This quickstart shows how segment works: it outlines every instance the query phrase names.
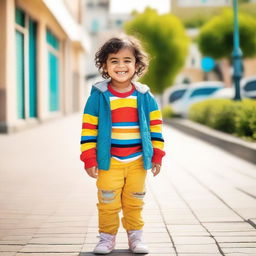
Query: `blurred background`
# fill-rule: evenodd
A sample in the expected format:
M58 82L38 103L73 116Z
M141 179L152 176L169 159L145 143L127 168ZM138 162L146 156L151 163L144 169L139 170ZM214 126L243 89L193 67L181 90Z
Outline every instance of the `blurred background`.
M226 255L256 255L256 191L255 187L256 139L256 0L0 0L0 255L19 256L51 254L61 256L88 255L96 242L97 228L96 190L95 181L87 176L80 160L80 139L83 108L93 83L102 80L94 63L94 56L99 47L110 37L124 33L135 36L141 40L143 46L150 56L149 70L139 81L149 85L161 108L165 123L163 127L166 155L160 175L154 178L149 174L149 188L147 192L145 215L150 243L154 250L152 255L189 255ZM126 240L124 231L118 243ZM121 243L119 248L127 248Z
M0 133L9 133L40 124L45 121L81 111L93 83L101 79L94 64L94 55L102 43L110 37L122 33L126 33L138 37L151 58L149 72L140 80L150 85L152 91L156 96L166 118L173 117L181 117L197 119L194 113L189 114L192 104L210 98L222 98L222 104L232 104L225 101L234 98L237 90L234 85L234 71L232 61L234 29L234 12L233 1L229 0L141 0L137 1L99 0L0 0L1 35L0 40ZM239 53L238 73L237 77L240 82L239 89L239 98L256 98L256 0L239 0L238 4L239 32L240 44L237 49Z

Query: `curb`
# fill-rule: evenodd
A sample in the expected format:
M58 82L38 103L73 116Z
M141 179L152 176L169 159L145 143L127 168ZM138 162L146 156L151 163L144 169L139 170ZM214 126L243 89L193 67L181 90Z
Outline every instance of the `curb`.
M180 131L193 136L213 145L217 146L222 149L241 158L254 164L256 164L256 143L252 142L248 142L243 140L239 138L223 132L215 130L206 126L194 122L190 120L184 119L174 118L170 119L166 118L163 120L165 124L169 124L172 127Z

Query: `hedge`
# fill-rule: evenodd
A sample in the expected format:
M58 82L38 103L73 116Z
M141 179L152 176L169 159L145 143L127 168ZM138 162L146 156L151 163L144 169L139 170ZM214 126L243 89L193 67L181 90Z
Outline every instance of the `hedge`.
M208 126L215 129L251 140L256 140L256 101L249 99L245 99L241 101L235 101L227 99L210 99L197 103L193 104L190 108L188 118L194 121Z

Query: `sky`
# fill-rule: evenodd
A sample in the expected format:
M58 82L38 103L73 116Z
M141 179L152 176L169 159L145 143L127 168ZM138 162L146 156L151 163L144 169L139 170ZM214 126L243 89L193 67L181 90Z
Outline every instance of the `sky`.
M141 12L148 6L158 10L158 13L161 14L166 13L170 11L170 0L111 0L110 3L110 13L114 14L115 13L122 13L127 14L134 10Z

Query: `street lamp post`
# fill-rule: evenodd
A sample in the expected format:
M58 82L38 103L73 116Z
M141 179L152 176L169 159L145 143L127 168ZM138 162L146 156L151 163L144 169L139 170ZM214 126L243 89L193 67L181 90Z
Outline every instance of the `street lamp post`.
M235 86L235 93L234 100L241 100L240 87L240 80L243 74L242 57L242 52L239 45L239 35L238 16L238 5L237 0L233 0L234 23L234 40L233 38L234 46L232 55L233 59L233 79Z

